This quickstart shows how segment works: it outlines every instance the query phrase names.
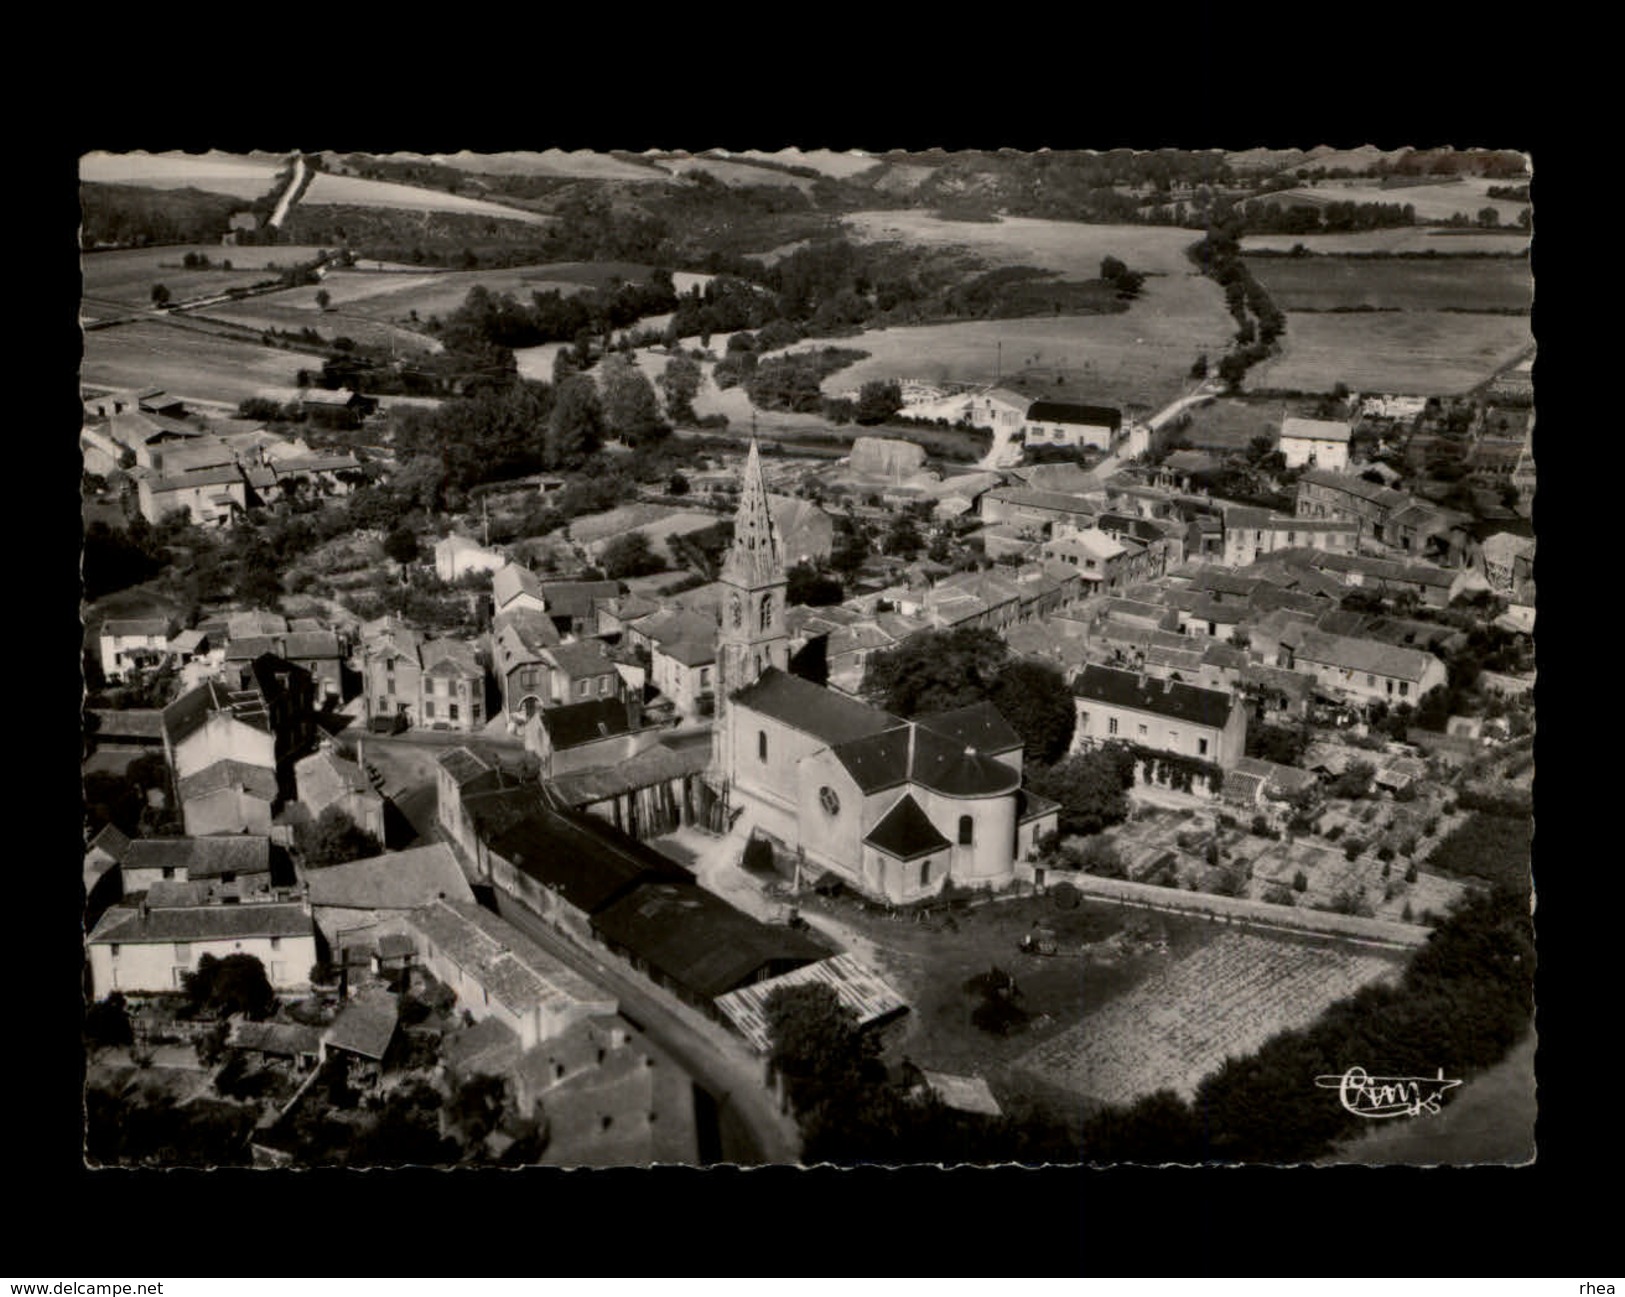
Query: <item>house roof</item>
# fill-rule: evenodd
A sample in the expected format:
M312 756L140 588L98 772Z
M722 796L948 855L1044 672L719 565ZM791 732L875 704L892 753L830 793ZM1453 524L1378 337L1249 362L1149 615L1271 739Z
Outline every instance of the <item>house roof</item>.
M271 870L269 837L249 835L223 835L207 837L147 838L131 841L123 862L126 871L170 868L185 869L190 881L219 876L227 872L243 874L263 873Z
M1099 512L1099 505L1093 502L1074 495L1022 487L1005 487L988 491L983 498L1013 505L1044 509L1063 513L1093 516Z
M324 1032L322 1038L329 1047L344 1050L375 1061L382 1060L396 1031L399 1017L399 1004L397 996L385 990L370 987L361 991L344 1005L331 1025Z
M171 744L178 745L206 724L210 717L217 713L232 714L231 695L220 682L210 679L186 693L163 709L162 726ZM262 723L257 719L251 722L260 729L269 731L269 721L267 716Z
M709 730L699 730L680 735L669 735L630 758L611 766L574 772L551 779L547 785L558 800L568 806L579 807L666 781L700 773L710 764L711 738Z
M1281 434L1282 438L1295 438L1348 443L1352 430L1350 424L1344 421L1332 421L1294 417L1284 418Z
M607 647L601 640L589 639L554 646L547 649L544 656L561 671L572 678L606 674L614 670L614 662L608 655Z
M235 638L257 635L275 635L285 633L288 629L287 620L279 614L260 610L247 610L229 613L226 618L227 638Z
M113 638L159 637L167 641L173 630L175 622L168 618L142 618L138 619L110 619L102 623L100 634L103 639Z
M692 994L708 1000L740 987L770 963L807 963L829 955L825 946L789 928L768 927L697 885L650 882L637 887L593 917L592 926L610 943L634 952L643 961Z
M619 596L620 586L617 581L547 581L539 583L550 616L584 619L594 615L597 603L604 602Z
M545 603L540 580L534 573L520 564L510 562L493 574L492 585L493 599L498 610L522 595L528 595Z
M442 897L452 901L473 902L474 896L451 848L442 842L307 871L308 899L313 906L365 910L406 910L426 905Z
M1411 497L1405 493L1380 484L1367 481L1358 475L1341 473L1323 469L1311 468L1303 471L1299 478L1300 485L1304 483L1331 488L1389 509L1403 508L1411 502Z
M924 1086L945 1106L952 1109L990 1117L1002 1117L1002 1111L986 1080L979 1076L967 1076L934 1071L921 1068L919 1072Z
M99 850L111 857L116 862L122 863L126 852L132 840L113 824L109 822L91 839L86 848L87 854L92 850Z
M1206 689L1181 682L1143 678L1132 672L1093 664L1086 667L1073 688L1077 696L1097 702L1145 711L1168 718L1221 729L1228 720L1233 700L1228 692Z
M909 767L909 755L913 737L913 726L900 722L893 728L832 745L830 749L866 795L907 782Z
M907 1007L907 1003L893 987L850 954L842 953L730 992L715 999L717 1009L759 1052L766 1053L771 1047L765 1010L766 1002L776 990L799 985L822 984L834 991L841 1004L852 1011L859 1028L889 1017Z
M231 759L224 759L213 763L179 781L179 795L182 801L194 800L231 787L239 787L249 794L266 801L274 801L278 794L277 778L273 770Z
M614 996L588 980L508 922L470 901L437 900L412 912L407 923L480 983L492 996L519 1015L537 1009L556 1014L577 1005L614 1004Z
M319 1028L291 1023L253 1022L241 1017L233 1017L225 1044L230 1047L294 1058L319 1053L323 1033Z
M699 1153L693 1082L687 1073L640 1035L635 1042L611 1049L601 1064L595 1063L547 1089L540 1100L550 1137L541 1162L556 1166L614 1167L694 1164ZM537 1056L555 1047L551 1042L530 1052Z
M899 860L907 861L949 847L951 843L933 824L911 795L905 794L880 820L865 838L865 843Z
M369 780L358 764L330 750L321 750L296 762L294 767L298 798L318 813L332 803L350 794L377 797Z
M770 666L756 681L742 689L734 697L735 703L770 717L832 745L876 734L901 724L900 718Z
M606 738L617 737L631 732L632 726L625 702L617 698L595 698L587 701L539 711L537 716L555 749L570 749Z
M501 656L501 669L506 670L519 663L539 660L540 651L561 644L561 637L556 625L547 613L526 607L515 607L496 614L492 622Z
M239 905L210 905L191 908L150 908L144 913L136 908L114 907L106 912L89 939L92 944L139 944L180 941L200 941L268 936L297 937L313 935L313 920L301 904L260 903Z
M1297 659L1326 665L1358 673L1370 673L1419 683L1428 668L1440 661L1430 653L1368 639L1336 635L1310 629L1304 632L1295 652Z
M460 787L478 776L493 772L498 768L492 763L466 746L460 745L440 752L436 763L450 774L455 784Z
M1117 408L1066 402L1037 400L1027 409L1026 418L1028 422L1048 422L1110 427L1114 431L1121 426L1121 413Z
M455 672L466 676L483 677L483 669L480 665L473 645L465 641L449 638L440 638L423 643L420 651L423 670L427 672L442 666L449 666Z
M492 826L486 840L491 851L542 884L556 888L567 903L590 915L644 879L689 880L692 875L663 855L588 814L552 807L540 788L527 788L466 796L465 808L480 827Z
M95 734L100 739L129 738L161 741L164 733L163 712L158 709L87 709L87 715L96 719Z

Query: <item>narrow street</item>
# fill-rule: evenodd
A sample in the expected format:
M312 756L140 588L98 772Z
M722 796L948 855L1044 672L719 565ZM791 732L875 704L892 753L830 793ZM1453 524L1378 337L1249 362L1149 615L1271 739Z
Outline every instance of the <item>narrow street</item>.
M721 1129L723 1161L744 1164L796 1164L799 1160L800 1136L793 1117L780 1111L777 1100L764 1083L764 1063L743 1041L609 955L586 951L536 918L522 923L509 916L512 922L560 960L618 996L621 1013L678 1062L716 1102Z

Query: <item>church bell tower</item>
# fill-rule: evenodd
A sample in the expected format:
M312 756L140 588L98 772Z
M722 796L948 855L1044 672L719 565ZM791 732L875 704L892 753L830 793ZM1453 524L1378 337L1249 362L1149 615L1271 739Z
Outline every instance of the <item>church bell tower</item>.
M731 782L733 775L730 694L756 681L768 667L789 670L789 639L785 619L786 574L782 541L774 524L756 440L752 437L743 474L741 499L734 521L734 538L719 575L722 592L717 660L717 705L715 726L718 775Z

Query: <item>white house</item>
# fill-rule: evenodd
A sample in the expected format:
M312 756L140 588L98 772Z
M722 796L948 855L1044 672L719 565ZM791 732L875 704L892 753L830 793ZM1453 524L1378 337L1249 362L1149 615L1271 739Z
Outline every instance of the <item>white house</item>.
M1283 422L1279 446L1288 468L1309 466L1336 472L1347 470L1351 426L1347 422L1288 417Z
M1026 412L1022 430L1028 447L1044 445L1075 447L1094 446L1105 450L1111 447L1122 425L1121 412L1115 408L1058 401L1034 401Z
M115 906L105 913L88 940L93 997L99 1000L115 990L139 993L173 992L182 989L184 974L195 971L205 953L219 959L240 954L259 958L273 988L282 993L308 989L310 971L317 959L315 928L309 909L303 904L264 903L248 905L211 905L165 908Z
M114 619L103 622L100 632L100 656L103 675L110 682L120 681L128 669L159 664L168 653L170 637L175 628L173 622L165 618L145 618L141 619Z

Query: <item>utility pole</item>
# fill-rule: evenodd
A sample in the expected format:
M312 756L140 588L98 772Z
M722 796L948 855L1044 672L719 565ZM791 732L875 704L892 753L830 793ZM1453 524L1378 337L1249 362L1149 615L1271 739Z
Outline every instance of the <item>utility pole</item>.
M996 385L1002 381L1002 339L996 342L997 351L996 372Z

